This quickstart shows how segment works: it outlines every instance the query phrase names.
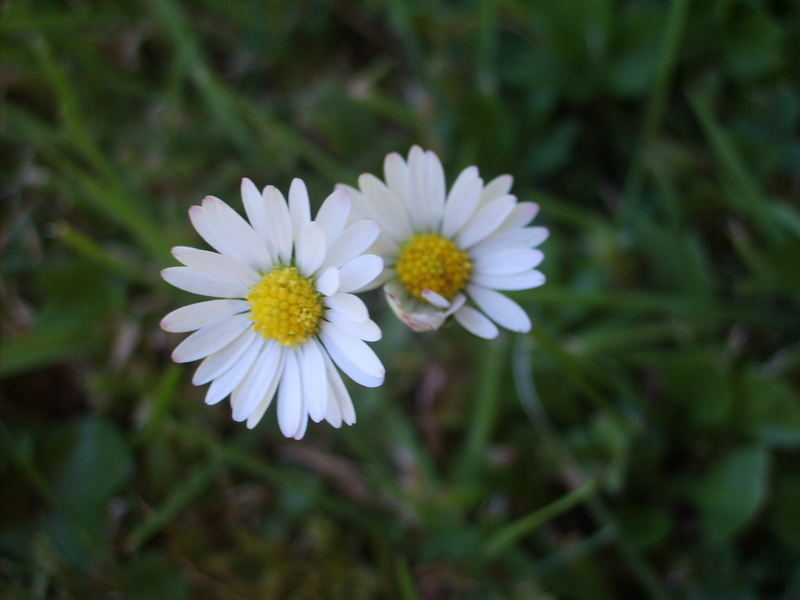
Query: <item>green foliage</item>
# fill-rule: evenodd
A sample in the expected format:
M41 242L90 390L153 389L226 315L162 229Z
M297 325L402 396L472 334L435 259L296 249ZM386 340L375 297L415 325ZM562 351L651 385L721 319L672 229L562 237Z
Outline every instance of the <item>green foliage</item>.
M766 492L768 456L764 448L758 447L745 447L734 451L721 458L690 487L690 494L700 511L705 532L709 538L715 541L725 541L751 520L763 502Z
M4 598L586 598L787 599L800 597L800 208L800 83L794 50L800 31L800 4L762 0L568 0L529 3L523 0L226 3L216 0L113 3L10 0L0 10L0 175L0 589ZM362 171L378 172L387 151L405 152L415 142L439 152L451 183L460 167L477 163L484 178L512 172L518 198L541 204L540 222L550 228L543 288L513 294L532 316L534 331L485 344L450 326L435 335L411 335L374 296L367 298L385 333L377 348L389 368L386 387L354 391L359 424L339 431L312 425L302 443L282 439L271 412L253 433L232 424L225 406L206 407L187 367L168 360L179 337L160 332L158 319L186 299L158 279L172 245L200 244L186 217L186 209L211 193L237 206L240 177L285 188L295 175L306 179L316 203L340 180L351 184Z
M109 540L109 520L111 515L107 514L109 500L130 480L133 464L131 450L117 428L111 423L99 417L90 416L50 426L33 458L26 447L7 448L15 456L19 469L48 501L49 510L29 523L15 523L15 527L22 525L24 531L33 527L41 520L42 531L67 561L80 568L87 568L93 564L107 559L106 553Z

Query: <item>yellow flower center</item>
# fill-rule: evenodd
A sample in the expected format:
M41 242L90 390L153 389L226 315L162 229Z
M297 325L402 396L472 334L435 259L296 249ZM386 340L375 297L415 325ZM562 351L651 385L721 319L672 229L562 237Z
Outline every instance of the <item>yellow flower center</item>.
M400 251L396 266L398 278L411 295L423 300L422 290L429 289L450 300L464 287L471 273L473 265L467 252L462 250L451 240L434 233L415 235Z
M318 331L324 310L321 293L317 292L312 281L301 275L297 267L279 267L263 276L260 282L252 286L247 298L251 306L253 328L265 338L276 340L280 345L294 347L305 342Z

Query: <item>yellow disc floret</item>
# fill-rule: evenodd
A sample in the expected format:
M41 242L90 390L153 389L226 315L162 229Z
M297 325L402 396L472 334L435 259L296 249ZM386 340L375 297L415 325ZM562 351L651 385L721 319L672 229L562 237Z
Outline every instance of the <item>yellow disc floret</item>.
M398 278L412 296L422 299L423 290L429 289L450 300L464 287L470 275L473 265L467 252L461 249L451 240L434 233L414 235L403 247L398 256L396 267Z
M265 338L276 340L280 345L294 347L305 342L318 331L323 314L323 305L321 293L317 292L312 281L302 275L296 267L279 267L263 276L260 282L251 287L247 298L251 306L253 328Z

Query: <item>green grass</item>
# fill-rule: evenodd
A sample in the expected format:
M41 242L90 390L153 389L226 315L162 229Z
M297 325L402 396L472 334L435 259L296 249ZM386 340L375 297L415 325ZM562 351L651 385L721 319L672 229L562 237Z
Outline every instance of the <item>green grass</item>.
M800 85L793 43L800 34L800 4L763 1L525 0L223 3L217 0L104 3L11 0L0 7L0 195L0 587L3 598L200 598L789 599L800 596ZM206 407L190 380L193 369L168 359L179 337L159 331L159 318L188 299L158 279L172 245L200 245L185 211L209 193L240 207L240 177L286 189L293 176L304 177L317 204L339 180L353 184L359 172L378 172L386 152L406 152L414 142L439 152L451 183L460 167L477 163L484 178L512 172L519 199L537 201L552 236L545 244L547 286L515 294L535 321L532 334L480 342L451 325L435 335L414 335L393 318L376 292L367 298L385 336L376 346L388 369L387 385L371 391L352 386L359 424L340 431L312 425L302 443L282 438L272 409L252 433L231 421L226 406Z

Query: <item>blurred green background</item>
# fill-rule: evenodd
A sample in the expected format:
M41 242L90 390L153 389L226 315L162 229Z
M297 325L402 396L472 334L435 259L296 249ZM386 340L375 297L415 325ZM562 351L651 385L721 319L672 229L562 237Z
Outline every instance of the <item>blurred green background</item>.
M0 598L203 598L776 599L800 598L800 190L800 2L796 0L649 0L289 1L156 0L132 2L6 0L0 4L0 201L0 395ZM552 237L545 243L547 286L515 295L534 318L534 332L485 343L449 326L436 335L413 335L393 318L376 292L367 297L386 335L377 348L388 367L387 384L376 391L352 386L359 423L343 431L313 424L302 443L280 436L272 410L252 433L231 421L227 405L203 406L204 390L190 386L192 367L173 365L168 356L180 337L159 331L160 316L191 299L158 279L172 245L203 245L188 223L186 208L212 193L240 208L240 177L286 189L294 176L305 177L317 203L337 181L352 183L362 171L378 172L387 151L406 152L414 142L439 152L451 183L459 168L476 163L485 178L512 172L519 199L537 201Z

